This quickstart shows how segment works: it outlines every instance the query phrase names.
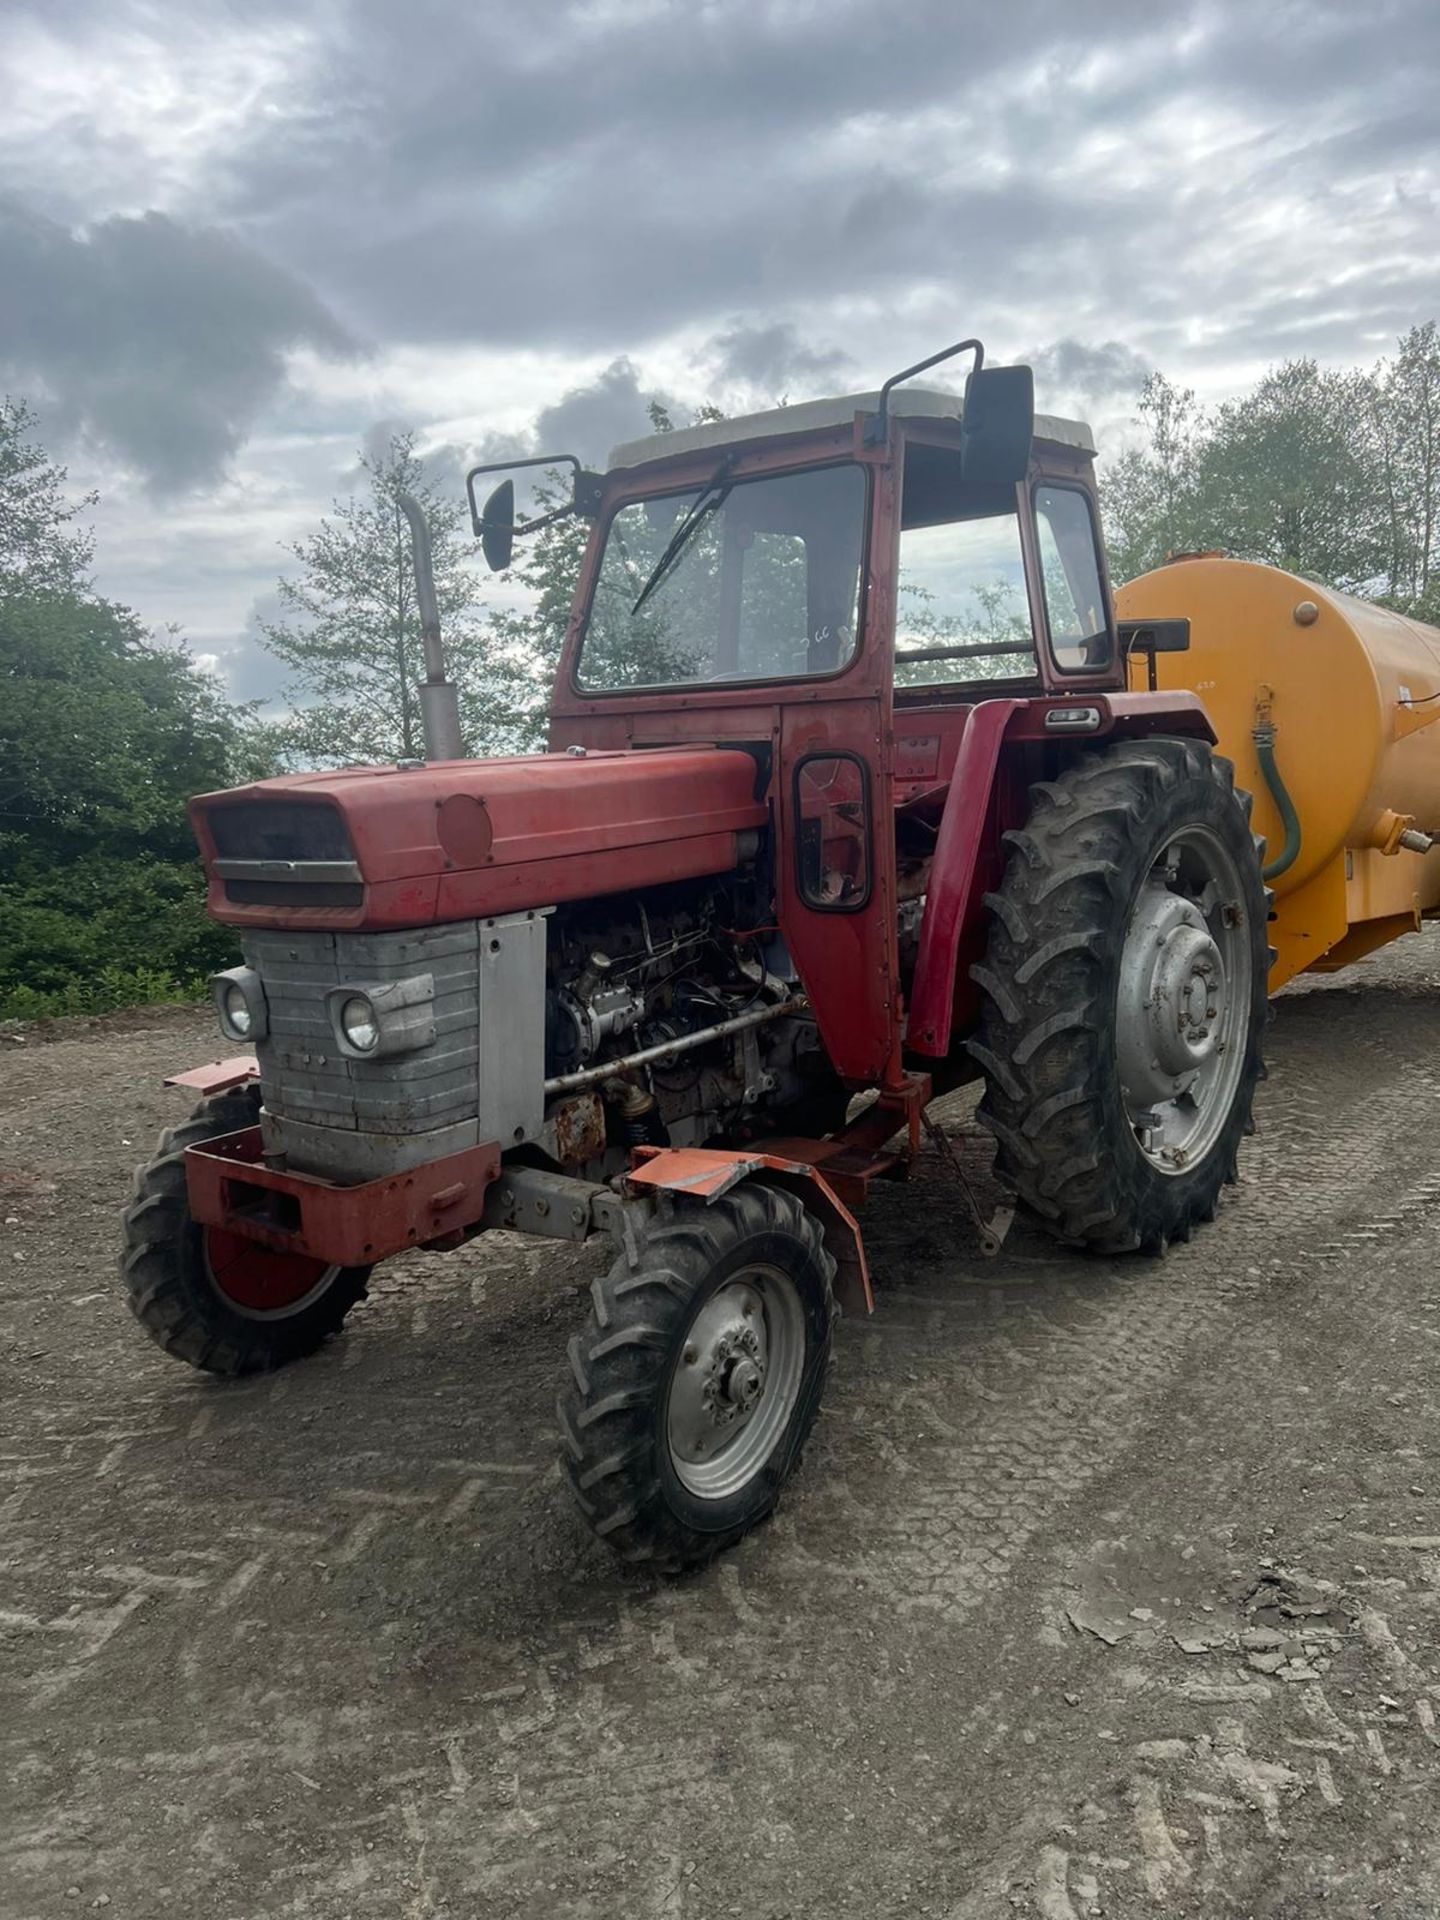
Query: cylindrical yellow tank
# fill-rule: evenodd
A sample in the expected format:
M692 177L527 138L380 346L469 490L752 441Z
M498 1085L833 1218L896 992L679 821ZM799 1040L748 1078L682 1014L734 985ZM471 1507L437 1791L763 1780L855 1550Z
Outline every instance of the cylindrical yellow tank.
M1427 855L1402 846L1399 835L1412 828L1440 834L1440 631L1276 569L1213 555L1172 561L1121 588L1115 596L1121 620L1189 618L1190 651L1157 656L1159 685L1193 690L1204 701L1239 784L1254 795L1256 829L1267 838L1267 860L1278 858L1286 837L1279 809L1263 776L1254 735L1257 725L1274 727L1274 759L1300 820L1300 853L1275 878L1276 985L1305 967L1342 965L1417 924L1422 914L1440 910L1440 849ZM1138 654L1131 662L1132 685L1146 685L1146 663Z

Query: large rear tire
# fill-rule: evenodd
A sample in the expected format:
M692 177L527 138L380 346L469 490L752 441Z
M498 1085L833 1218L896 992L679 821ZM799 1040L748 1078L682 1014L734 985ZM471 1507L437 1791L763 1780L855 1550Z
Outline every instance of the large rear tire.
M564 1472L592 1530L626 1560L673 1571L697 1566L739 1539L772 1511L818 1413L831 1351L833 1260L823 1246L819 1226L793 1194L748 1183L708 1205L685 1208L649 1229L633 1267L624 1255L592 1287L593 1309L585 1328L569 1345L573 1379L558 1402Z
M1231 766L1199 741L1154 739L1116 744L1032 789L1032 812L1025 829L1005 836L1012 853L1000 889L986 898L993 922L985 960L971 971L983 994L983 1018L972 1050L987 1079L980 1117L997 1138L997 1171L1027 1208L1062 1240L1101 1252L1160 1250L1214 1215L1221 1187L1235 1179L1240 1140L1249 1130L1267 1008L1267 901L1247 796L1235 793Z
M131 1204L125 1212L120 1270L128 1305L151 1338L171 1355L205 1371L232 1377L267 1370L311 1353L339 1328L349 1310L364 1293L371 1268L327 1266L319 1260L272 1251L255 1241L203 1226L190 1216L184 1161L186 1147L258 1124L259 1088L245 1085L207 1098L185 1123L164 1133L153 1159L138 1172Z

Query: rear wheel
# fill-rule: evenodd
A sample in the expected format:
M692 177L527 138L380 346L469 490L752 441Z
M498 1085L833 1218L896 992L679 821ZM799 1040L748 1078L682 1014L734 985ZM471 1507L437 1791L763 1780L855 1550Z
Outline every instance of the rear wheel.
M818 1413L831 1347L833 1261L822 1244L819 1227L794 1194L747 1184L703 1208L690 1208L649 1229L634 1267L624 1256L592 1287L593 1314L569 1347L573 1380L558 1402L565 1473L592 1529L626 1559L674 1570L701 1564L770 1514Z
M152 1161L138 1172L133 1199L125 1214L121 1274L129 1306L149 1334L164 1350L200 1369L224 1375L240 1375L269 1369L310 1353L340 1326L351 1306L364 1294L370 1268L341 1268L307 1256L274 1251L253 1240L200 1224L190 1216L184 1165L185 1147L257 1124L260 1090L250 1085L207 1098L185 1124L164 1133Z
M988 1082L980 1116L998 1139L998 1171L1023 1202L1062 1239L1101 1251L1159 1250L1213 1215L1222 1184L1235 1179L1239 1143L1249 1129L1267 1007L1267 904L1257 846L1249 830L1249 797L1235 793L1230 765L1197 741L1159 739L1115 745L1032 790L1033 810L1025 830L1007 835L1012 852L1001 889L986 898L993 924L985 961L972 972L985 997L980 1033L972 1048Z

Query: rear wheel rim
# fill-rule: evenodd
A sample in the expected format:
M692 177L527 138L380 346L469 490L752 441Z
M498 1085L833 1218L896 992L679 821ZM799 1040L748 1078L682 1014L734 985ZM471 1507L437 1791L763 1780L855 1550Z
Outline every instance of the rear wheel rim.
M208 1281L232 1311L254 1320L278 1320L301 1312L326 1292L341 1269L312 1257L273 1250L252 1239L207 1226L201 1233L202 1260Z
M688 1328L672 1373L665 1414L666 1439L671 1468L685 1491L702 1500L721 1500L742 1492L767 1463L794 1416L804 1372L806 1314L795 1281L777 1266L758 1264L739 1269L705 1301Z
M1211 1151L1225 1131L1243 1077L1253 990L1252 940L1240 871L1232 854L1212 828L1193 824L1169 837L1160 848L1133 905L1122 951L1117 997L1117 1057L1127 1117L1140 1152L1156 1171L1171 1177L1190 1173Z

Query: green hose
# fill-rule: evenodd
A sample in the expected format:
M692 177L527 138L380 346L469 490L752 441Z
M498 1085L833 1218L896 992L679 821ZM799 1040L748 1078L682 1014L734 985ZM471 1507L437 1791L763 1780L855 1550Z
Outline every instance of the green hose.
M1286 872L1299 856L1302 842L1301 826L1294 804L1279 771L1275 758L1275 729L1273 725L1263 723L1254 727L1252 736L1255 746L1259 768L1278 811L1285 830L1285 838L1280 853L1262 869L1263 878L1268 883Z

